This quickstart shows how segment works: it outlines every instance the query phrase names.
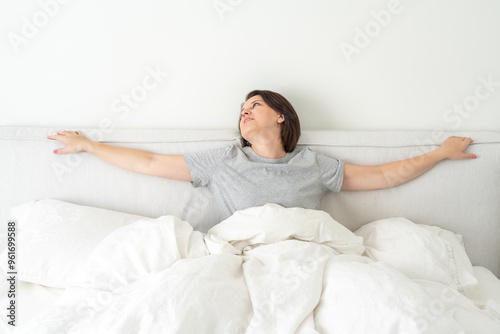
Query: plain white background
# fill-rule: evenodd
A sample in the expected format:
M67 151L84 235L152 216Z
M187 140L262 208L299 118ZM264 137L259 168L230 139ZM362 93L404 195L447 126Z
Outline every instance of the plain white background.
M110 0L106 1L46 0L5 0L0 5L0 126L20 126L129 128L236 129L240 105L251 89L270 89L281 93L292 102L300 116L303 129L356 130L500 130L500 2L493 0L392 1L370 0L351 1L229 0L154 1Z

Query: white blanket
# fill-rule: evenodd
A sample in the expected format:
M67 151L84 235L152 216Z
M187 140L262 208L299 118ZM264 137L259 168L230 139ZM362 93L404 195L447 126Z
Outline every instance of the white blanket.
M413 277L392 263L374 261L363 244L363 237L356 235L335 221L326 212L296 208L287 209L272 204L238 212L203 235L193 230L189 224L172 216L141 220L117 230L101 242L85 265L81 279L68 288L60 300L18 331L24 333L232 333L500 333L500 318L493 310L479 308L461 292L452 278L443 282L442 273L435 279Z

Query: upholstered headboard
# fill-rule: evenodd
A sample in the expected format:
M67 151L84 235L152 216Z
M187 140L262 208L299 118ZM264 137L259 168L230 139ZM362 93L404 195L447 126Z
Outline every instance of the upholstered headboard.
M462 161L443 160L429 172L406 184L391 189L361 192L328 193L322 200L321 208L350 229L355 230L364 224L378 219L397 216L405 217L419 224L436 225L463 235L465 246L473 264L485 266L500 278L500 132L439 133L428 131L390 131L368 132L303 131L299 144L353 164L375 165L408 158L435 149L448 135L464 135L475 139L467 151L478 155L479 159ZM188 183L135 174L107 164L87 153L55 156L51 151L62 146L61 142L51 141L45 138L61 129L10 127L1 127L0 132L0 168L1 186L0 213L3 227L8 220L11 207L31 200L53 198L81 204L152 217L172 214L190 222L195 228L204 231L217 223L212 194L206 189L195 189ZM237 131L91 129L81 129L90 139L167 154L181 154L239 143ZM4 242L6 229L2 228L1 235Z

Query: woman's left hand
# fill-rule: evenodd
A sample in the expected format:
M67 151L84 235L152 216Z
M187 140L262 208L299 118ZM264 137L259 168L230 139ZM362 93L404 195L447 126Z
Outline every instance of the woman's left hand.
M453 159L474 159L478 157L474 154L468 153L464 153L464 151L473 140L467 137L463 137L451 136L444 141L441 146L438 150L443 154L444 158Z

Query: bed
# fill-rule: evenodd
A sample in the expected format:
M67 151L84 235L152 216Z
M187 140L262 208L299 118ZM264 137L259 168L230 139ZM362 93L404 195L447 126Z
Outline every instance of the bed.
M500 333L500 132L486 131L451 133L432 131L303 131L299 145L353 164L375 165L416 156L434 149L449 135L469 136L475 140L466 151L478 154L478 159L463 161L443 161L421 177L395 188L374 191L329 193L322 198L320 210L286 208L273 204L244 210L221 222L217 221L213 197L207 189L193 187L188 183L135 174L109 165L86 153L67 155L51 154L62 144L45 138L61 128L1 127L0 132L0 170L2 195L0 201L2 281L0 299L3 311L0 332L11 333L13 320L19 333L438 333ZM236 130L80 129L93 140L166 154L182 154L240 143ZM16 237L14 268L7 266L7 236L9 232ZM404 174L413 167L409 165L399 171Z

